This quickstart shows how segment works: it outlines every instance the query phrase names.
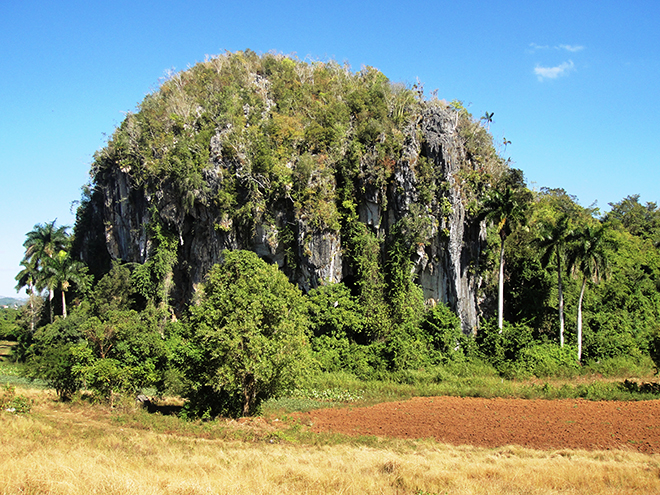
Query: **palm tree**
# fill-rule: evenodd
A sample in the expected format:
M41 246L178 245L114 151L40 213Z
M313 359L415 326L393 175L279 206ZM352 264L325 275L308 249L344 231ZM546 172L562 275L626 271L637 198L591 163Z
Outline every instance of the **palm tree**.
M581 361L582 347L582 303L588 279L596 283L607 276L608 262L606 249L608 242L605 236L605 227L601 225L586 225L572 236L574 242L570 250L568 264L573 274L580 272L583 279L578 303L577 324L577 335L578 347L577 360Z
M492 123L492 119L494 115L494 113L492 112L490 113L486 111L484 115L484 116L481 117L480 120L485 121L487 125L487 129L489 132L490 124Z
M500 246L499 265L498 288L498 327L501 334L503 326L504 274L504 253L505 241L509 234L518 226L525 222L528 202L524 194L517 188L506 185L501 189L492 191L485 203L486 218L497 224L498 231L501 241Z
M565 327L564 308L562 274L562 260L565 255L566 244L569 238L573 234L573 229L568 215L564 214L553 224L546 224L542 226L542 231L539 242L540 247L543 251L542 264L547 267L553 255L555 256L557 268L558 286L558 298L560 331L560 346L564 347L564 333Z
M61 250L45 268L46 275L45 281L50 290L58 289L61 291L62 303L62 317L67 318L66 299L66 294L72 283L82 290L86 290L89 285L91 276L87 275L87 268L85 264L80 261L71 258L67 251Z
M55 227L56 219L49 223L35 225L32 231L28 232L26 236L26 241L22 244L26 249L24 259L31 259L36 257L37 264L47 258L52 258L68 245L69 237L67 233L68 226ZM36 267L41 269L41 266Z
M36 287L35 287L39 274L32 261L23 259L20 264L24 268L16 275L15 280L17 281L16 290L17 292L26 287L26 292L29 297L30 319L30 329L31 333L34 333L35 321L35 309L34 300Z
M36 224L32 231L28 232L26 236L27 237L23 245L26 249L22 265L26 267L29 265L32 272L31 282L33 287L40 291L48 287L49 293L50 322L53 318L53 307L52 303L54 296L54 290L52 286L46 282L47 277L46 268L52 261L56 255L67 247L69 240L66 226L55 227L56 219L51 222L43 224ZM22 277L23 270L17 277L20 288L24 287L18 277Z

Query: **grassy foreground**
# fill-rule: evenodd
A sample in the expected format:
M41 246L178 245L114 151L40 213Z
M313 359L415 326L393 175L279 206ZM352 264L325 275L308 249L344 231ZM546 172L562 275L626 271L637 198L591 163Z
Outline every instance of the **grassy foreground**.
M53 392L18 387L15 392L33 401L32 410L26 414L0 413L0 493L105 494L192 494L331 493L354 494L375 493L390 494L557 494L595 494L660 493L660 456L620 451L594 452L561 450L544 452L512 447L489 449L450 446L428 441L379 440L374 438L350 439L332 435L313 435L284 416L234 421L186 422L174 417L149 414L128 405L116 409L80 402L65 404L56 402Z

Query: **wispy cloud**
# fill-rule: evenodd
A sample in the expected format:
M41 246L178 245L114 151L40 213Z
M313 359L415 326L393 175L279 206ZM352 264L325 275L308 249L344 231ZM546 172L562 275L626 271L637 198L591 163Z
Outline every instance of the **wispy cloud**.
M540 50L563 50L571 52L577 52L586 48L581 45L575 45L561 44L552 46L550 45L539 45L535 43L529 43L529 51L533 53Z
M555 48L566 50L570 52L577 52L582 50L586 47L579 45L566 45L562 44Z
M574 70L574 64L572 60L558 64L558 66L552 67L547 67L537 66L534 71L540 81L547 79L555 79L562 76L566 75Z
M539 50L545 50L550 48L550 46L546 45L539 45L535 43L530 43L529 48L531 49L528 51L533 52Z

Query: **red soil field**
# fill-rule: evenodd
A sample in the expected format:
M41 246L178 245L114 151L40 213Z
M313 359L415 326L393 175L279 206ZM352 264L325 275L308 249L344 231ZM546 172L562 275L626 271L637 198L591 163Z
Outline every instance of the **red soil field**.
M660 453L660 400L631 402L572 400L554 400L496 399L444 397L425 397L399 402L377 404L373 406L316 410L299 414L300 419L315 432L335 432L355 436L368 435L412 439L432 438L442 443L488 447L511 445L543 450L564 449L604 450L621 449L650 453Z

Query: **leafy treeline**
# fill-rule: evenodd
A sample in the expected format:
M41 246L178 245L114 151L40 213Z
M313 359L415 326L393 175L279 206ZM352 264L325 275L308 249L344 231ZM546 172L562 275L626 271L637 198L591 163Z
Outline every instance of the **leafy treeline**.
M534 329L535 338L575 346L578 359L599 360L624 356L638 358L649 352L649 344L660 329L658 317L660 313L660 253L656 237L660 211L654 203L639 204L639 196L631 196L611 205L611 211L600 216L597 210L579 207L575 199L560 189L543 189L536 196L528 216L528 227L515 232L506 253L510 278L506 297L509 303L507 319L514 323L524 323Z
M572 376L585 365L598 370L643 368L660 353L660 211L654 203L640 204L638 196L628 196L605 213L584 207L562 189L529 190L520 171L510 169L496 152L486 128L493 116L476 121L461 104L424 101L421 89L394 85L371 67L355 73L334 63L304 63L277 55L258 56L250 51L215 58L170 78L122 123L93 164L96 180L81 207L73 236L54 222L36 226L25 241L26 255L16 281L30 292L30 302L10 325L21 343L16 356L26 362L30 376L47 380L64 399L84 388L106 399L151 388L187 397L186 415L252 414L266 398L282 394L308 373L343 371L364 379L396 377L406 370L479 363L507 377ZM299 220L327 232L341 233L351 276L340 283L324 283L304 293L286 277L295 270L301 254L285 250L285 264L279 269L248 250L225 250L183 310L173 308L172 294L181 280L174 276L181 242L159 212L151 211L143 262L105 261L90 267L94 280L73 254L102 248L88 234L101 227L89 223L96 207L93 189L118 166L135 187L176 187L181 212L212 201L223 213L214 220L216 231L251 236L257 227L273 224L274 242L291 248ZM479 295L482 313L477 331L466 335L456 314L441 302L425 299L414 264L430 235L447 238L443 217L430 215L429 211L452 213L451 195L457 188L467 217L486 227L486 249L470 268L483 280ZM381 192L380 203L406 193L393 188L397 168L416 134L415 126L427 105L441 105L452 113L465 157L452 183L439 180L439 168L423 153L414 159L418 199L384 231L359 221L359 198L368 189ZM292 218L275 218L275 211L293 211ZM47 290L46 302L38 295Z

